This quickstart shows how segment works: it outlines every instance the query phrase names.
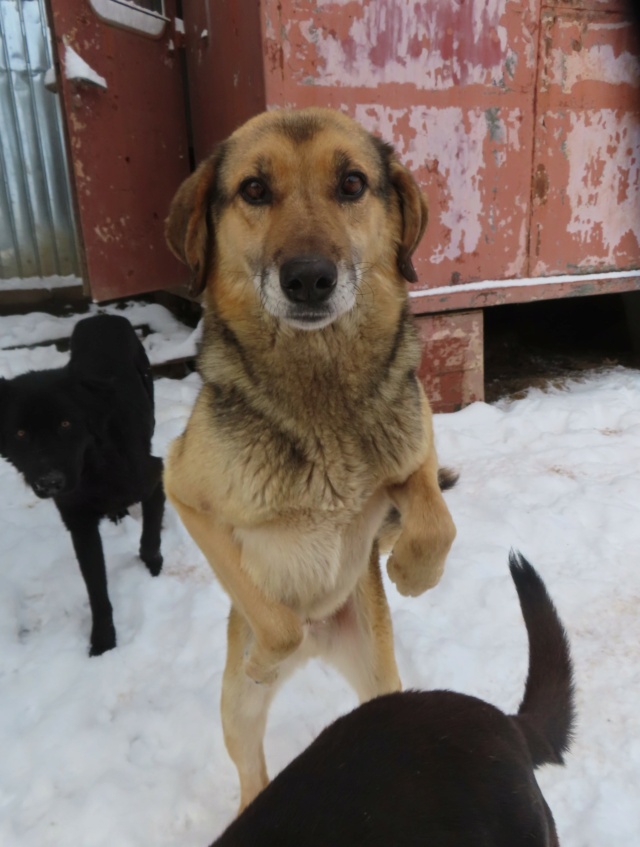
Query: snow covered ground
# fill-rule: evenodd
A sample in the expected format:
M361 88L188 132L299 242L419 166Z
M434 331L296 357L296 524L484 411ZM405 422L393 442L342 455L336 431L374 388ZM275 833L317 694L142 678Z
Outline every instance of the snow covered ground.
M509 547L519 547L544 577L569 633L575 659L579 716L577 737L565 768L545 768L539 779L556 818L563 847L637 847L640 836L640 498L640 372L615 369L546 393L534 390L523 400L491 406L477 403L459 413L435 417L440 460L461 470L459 486L446 495L459 530L442 584L419 599L401 598L388 582L399 664L405 686L450 688L481 696L507 710L515 710L522 693L527 659L524 627L506 565ZM155 580L136 557L140 527L139 510L119 525L104 524L103 530L119 645L116 650L92 660L87 657L90 618L86 594L68 537L51 503L37 500L9 465L0 461L0 844L4 847L206 847L233 817L238 798L237 777L223 746L218 709L228 601L175 515L168 509L163 539L165 568ZM327 723L356 704L346 684L322 663L312 663L285 684L271 711L265 750L272 775L303 749ZM158 380L156 452L161 455L183 427L200 383L196 374L181 381ZM42 352L0 349L0 375L10 376L28 368L58 365L66 357L49 347ZM0 319L0 348L55 336L34 316ZM195 339L154 306L157 336L145 342L162 359L175 337L184 350Z

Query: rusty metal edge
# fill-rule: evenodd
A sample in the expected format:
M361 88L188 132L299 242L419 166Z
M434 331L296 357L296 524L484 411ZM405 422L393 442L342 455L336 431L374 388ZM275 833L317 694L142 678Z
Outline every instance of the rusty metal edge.
M429 314L441 312L483 308L487 307L562 298L591 296L640 290L640 270L632 274L610 274L594 279L592 275L586 279L576 275L576 279L554 282L532 281L530 285L521 280L505 281L505 286L489 285L473 290L456 291L453 285L448 292L444 290L412 292L410 298L412 313L417 314Z

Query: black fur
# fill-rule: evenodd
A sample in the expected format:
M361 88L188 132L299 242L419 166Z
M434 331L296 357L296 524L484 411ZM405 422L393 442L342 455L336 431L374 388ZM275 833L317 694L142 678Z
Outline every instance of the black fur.
M52 498L70 535L87 589L92 615L90 655L99 655L117 645L99 528L101 518L121 519L130 505L141 501L144 519L139 554L153 576L161 571L160 533L164 504L161 459L151 456L151 439L154 428L153 382L148 358L130 323L121 316L99 315L78 322L72 335L70 363L63 368L28 373L9 380L0 379L0 454L11 462L39 497Z
M569 743L574 717L572 671L566 635L540 577L524 558L512 553L510 565L526 624L530 648L530 665L525 697L517 715L511 716L476 698L448 691L410 692L385 695L369 702L332 724L254 800L215 843L214 847L425 847L558 847L555 823L534 776L535 766L560 760Z
M446 467L440 467L438 470L438 481L441 492L449 490L455 486L459 479L459 473L454 469Z

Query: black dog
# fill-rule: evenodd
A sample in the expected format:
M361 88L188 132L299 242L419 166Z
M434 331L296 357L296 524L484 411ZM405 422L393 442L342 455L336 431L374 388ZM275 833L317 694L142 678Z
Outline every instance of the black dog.
M572 670L566 635L540 577L525 559L512 552L509 565L517 589L529 639L529 670L524 697L517 715L508 716L482 700L447 691L393 693L372 700L331 725L266 788L215 843L214 847L416 847L555 847L559 842L552 816L536 781L533 769L545 763L560 763L569 745L574 718Z
M52 498L69 532L88 592L92 615L90 655L99 655L115 647L116 639L99 528L102 517L117 520L127 514L127 507L141 501L143 517L140 556L154 577L161 571L160 534L165 499L162 484L162 461L150 453L155 420L152 376L148 358L130 323L123 316L99 315L80 321L72 332L70 364L62 368L28 373L10 380L0 379L0 454L10 461L40 498Z

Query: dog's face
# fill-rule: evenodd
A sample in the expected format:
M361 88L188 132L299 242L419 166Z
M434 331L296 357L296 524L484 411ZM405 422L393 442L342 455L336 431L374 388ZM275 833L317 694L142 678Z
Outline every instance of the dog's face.
M79 405L71 395L69 386L59 380L48 386L42 376L48 372L27 373L12 380L0 380L0 452L22 475L27 483L40 498L48 498L72 492L78 484L86 450L92 439Z
M167 221L167 238L172 249L193 271L196 291L209 286L208 296L218 302L223 286L225 307L241 319L243 314L259 309L278 320L300 329L320 329L353 309L359 297L365 296L372 272L401 288L405 279L416 281L410 258L426 227L427 206L413 178L397 160L392 148L372 136L344 114L324 109L262 113L235 132L178 190Z

